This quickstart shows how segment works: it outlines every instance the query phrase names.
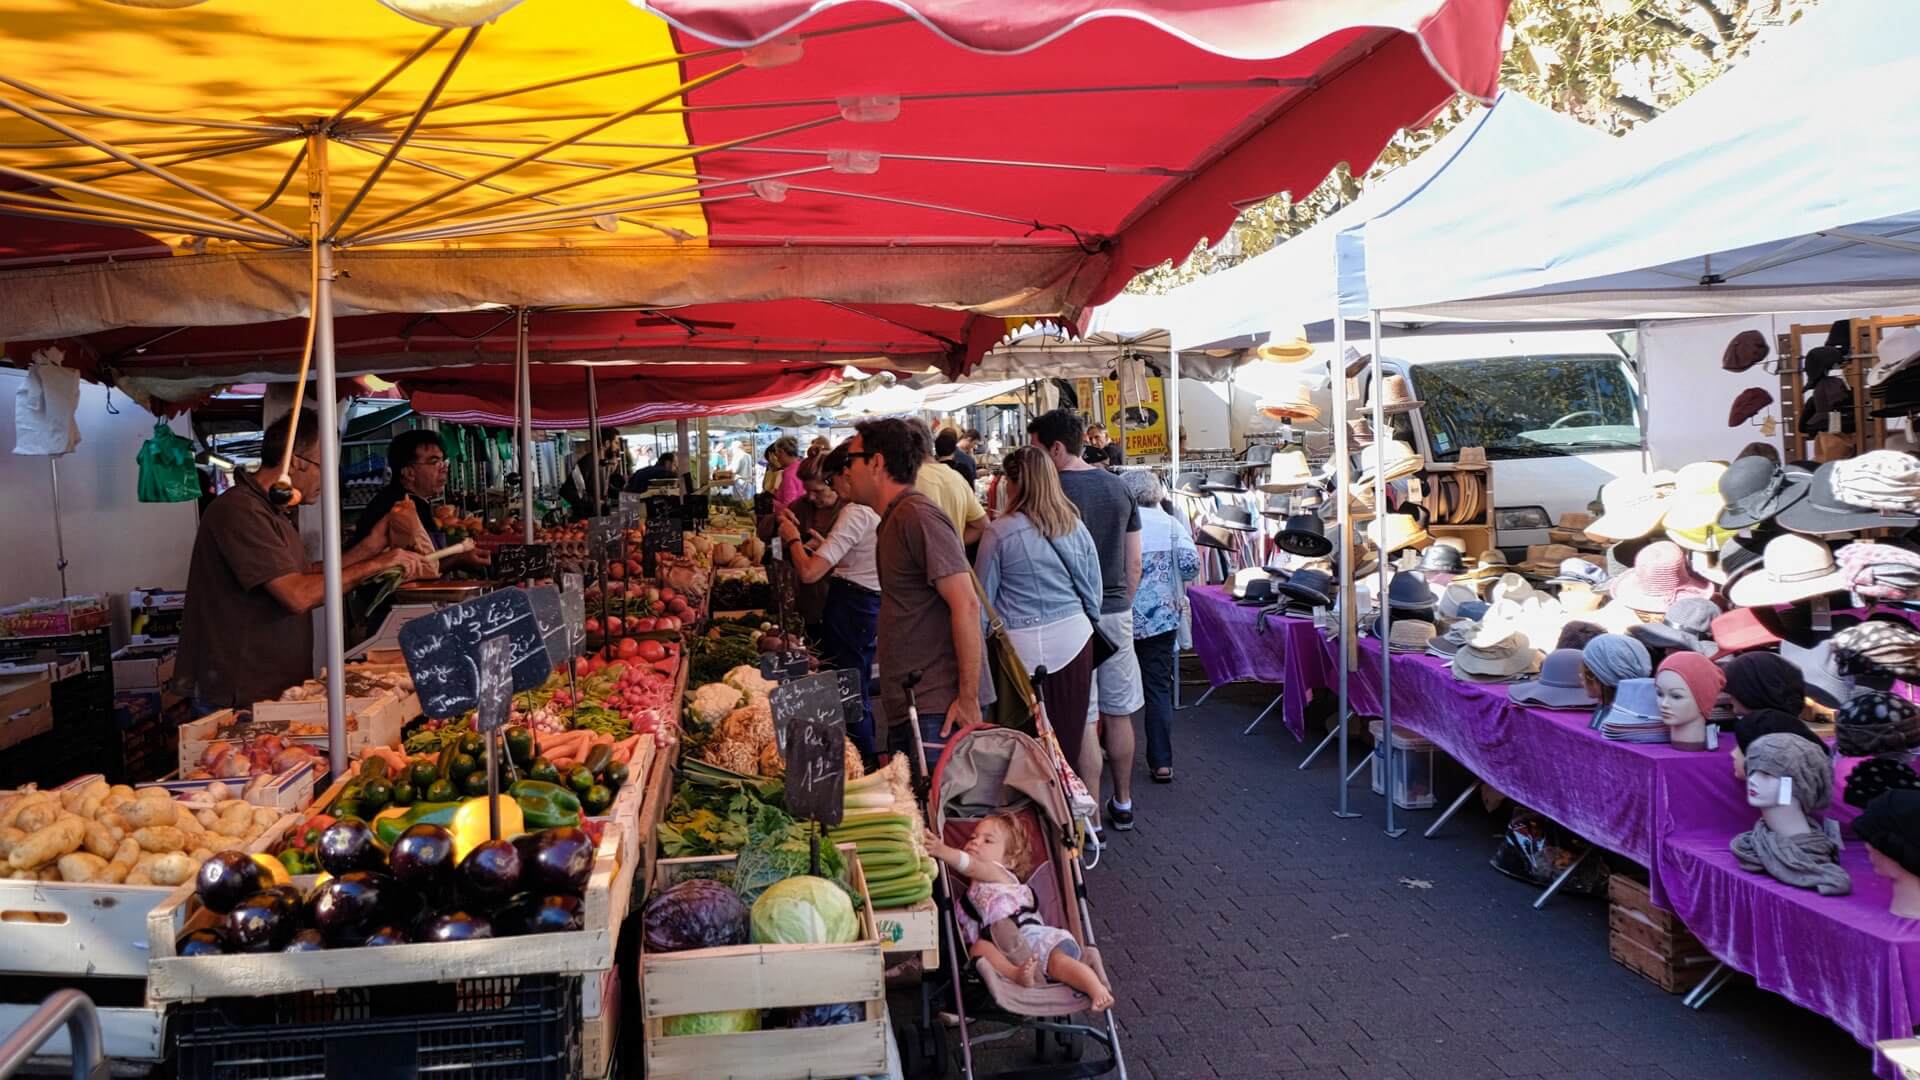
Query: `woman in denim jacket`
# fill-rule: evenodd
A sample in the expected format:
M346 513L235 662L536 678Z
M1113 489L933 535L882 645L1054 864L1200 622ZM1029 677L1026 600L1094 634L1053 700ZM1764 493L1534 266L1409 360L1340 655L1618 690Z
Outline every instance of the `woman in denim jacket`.
M1177 639L1186 585L1197 578L1200 558L1188 529L1161 508L1165 496L1162 483L1150 471L1126 471L1121 476L1140 511L1142 527L1142 574L1134 600L1134 646L1141 669L1145 703L1146 758L1155 783L1170 783L1173 778L1171 738L1173 711L1173 682L1177 675Z
M1007 511L991 523L981 541L975 567L987 599L1000 616L1030 674L1042 666L1048 671L1041 691L1047 713L1069 762L1076 761L1088 726L1097 721L1091 707L1093 617L1099 612L1102 596L1101 572L1093 540L1061 488L1055 468L1043 450L1026 446L1008 453L1003 463Z

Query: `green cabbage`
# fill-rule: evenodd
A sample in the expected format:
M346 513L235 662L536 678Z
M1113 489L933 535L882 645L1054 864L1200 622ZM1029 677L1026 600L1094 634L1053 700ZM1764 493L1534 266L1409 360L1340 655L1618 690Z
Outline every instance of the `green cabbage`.
M754 901L750 914L751 941L757 944L835 944L852 942L859 936L859 925L851 902L844 891L827 879L806 875L786 878L770 886Z
M759 1011L754 1009L739 1010L688 1014L668 1017L663 1020L663 1033L667 1036L720 1034L759 1031Z

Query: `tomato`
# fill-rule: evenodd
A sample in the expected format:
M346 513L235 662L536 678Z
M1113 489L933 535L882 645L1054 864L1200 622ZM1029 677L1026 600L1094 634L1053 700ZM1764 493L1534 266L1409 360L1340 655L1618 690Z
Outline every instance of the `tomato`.
M639 633L653 631L657 629L667 629L657 625L657 620L651 616L628 619L627 629L631 632Z
M627 655L636 655L643 661L654 662L664 659L667 655L664 647L660 641L648 640L635 643L635 652ZM623 642L623 653L625 649L626 642Z
M610 637L616 637L626 632L625 621L619 616L609 615L605 621L606 634Z
M576 657L573 663L574 673L576 677L590 674L592 671L591 661L586 657Z
M617 562L613 562L608 565L606 569L606 576L611 580L617 581L623 579L626 573L626 568L624 564Z
M618 644L618 654L621 659L632 658L642 653L642 643L630 637L623 637ZM645 642L649 644L658 647L658 642Z
M676 631L682 628L680 619L672 615L660 616L655 622L654 629L665 631L671 630Z
M592 636L599 636L602 632L602 622L596 617L586 617L583 621L582 627L585 635Z

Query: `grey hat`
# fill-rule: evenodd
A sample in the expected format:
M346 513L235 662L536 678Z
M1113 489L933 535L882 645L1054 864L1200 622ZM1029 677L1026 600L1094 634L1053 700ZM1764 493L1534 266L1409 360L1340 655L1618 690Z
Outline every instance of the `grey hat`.
M1541 664L1539 678L1515 683L1508 687L1509 698L1518 703L1538 705L1549 708L1590 708L1596 702L1582 680L1582 652L1577 649L1559 649L1550 653Z
M1712 621L1722 613L1719 606L1709 599L1698 597L1681 597L1672 602L1662 622L1645 624L1629 628L1629 633L1649 645L1663 648L1702 651L1703 641L1709 639Z
M1394 574L1390 580L1387 593L1388 607L1395 609L1416 610L1431 610L1436 605L1436 598L1430 584L1419 571L1403 570Z
M1549 583L1562 584L1584 584L1592 586L1597 589L1606 584L1609 578L1605 569L1583 558L1573 557L1562 560L1555 575L1545 580Z

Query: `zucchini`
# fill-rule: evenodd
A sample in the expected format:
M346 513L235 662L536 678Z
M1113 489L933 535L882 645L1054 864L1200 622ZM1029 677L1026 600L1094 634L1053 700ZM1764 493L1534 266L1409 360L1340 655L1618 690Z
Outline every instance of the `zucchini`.
M583 764L591 776L598 777L603 773L611 762L612 746L608 743L601 743L593 746L584 759Z
M362 781L377 779L386 780L388 772L388 764L385 758L377 755L364 758L360 763L359 776Z

